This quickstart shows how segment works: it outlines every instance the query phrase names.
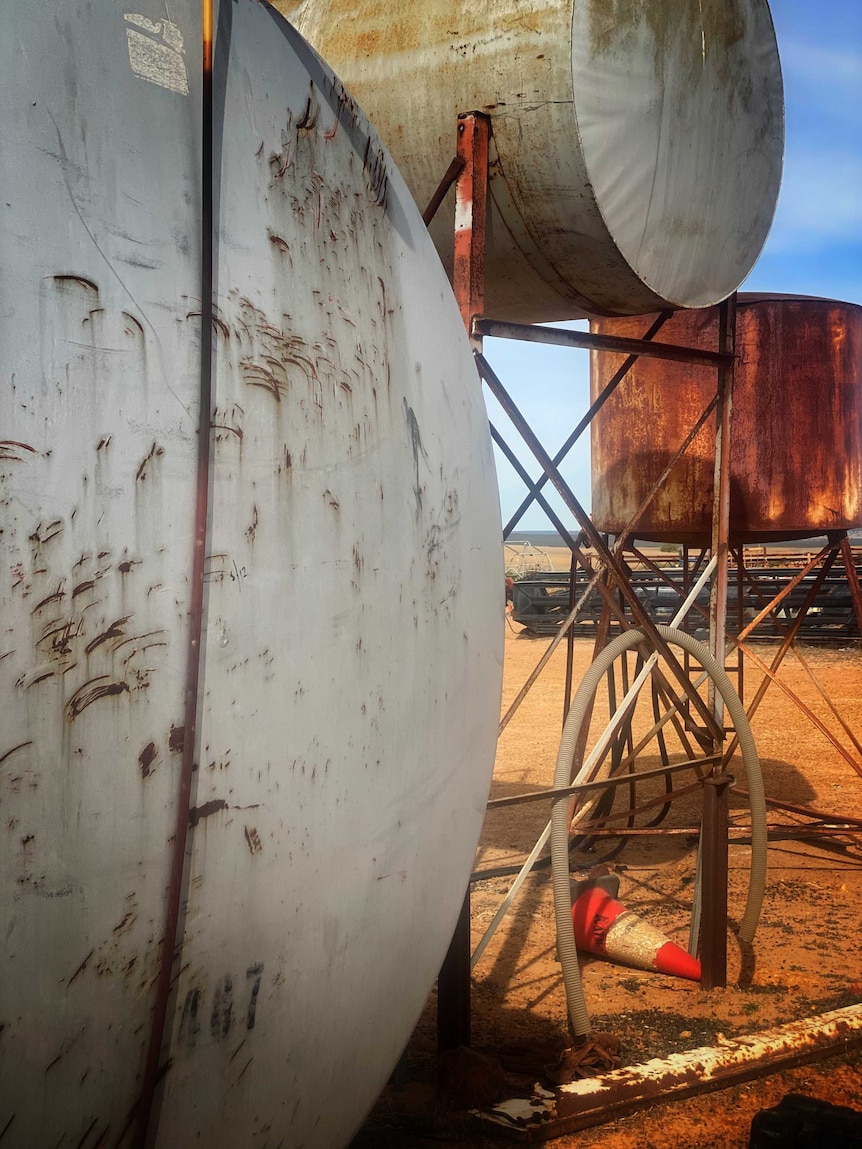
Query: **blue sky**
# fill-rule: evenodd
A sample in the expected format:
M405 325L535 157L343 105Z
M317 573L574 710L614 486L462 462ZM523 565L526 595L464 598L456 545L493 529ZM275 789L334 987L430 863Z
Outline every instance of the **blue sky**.
M743 288L828 296L862 304L862 0L770 0L781 58L786 104L786 149L782 189L768 242ZM562 443L588 406L588 353L486 340L485 354L551 454ZM561 470L587 509L590 503L588 431ZM504 523L523 498L525 489L506 461L498 457L498 473ZM490 417L534 476L540 470L486 390ZM527 512L518 529L552 530L543 512L534 507ZM562 510L563 521L569 523L572 516Z

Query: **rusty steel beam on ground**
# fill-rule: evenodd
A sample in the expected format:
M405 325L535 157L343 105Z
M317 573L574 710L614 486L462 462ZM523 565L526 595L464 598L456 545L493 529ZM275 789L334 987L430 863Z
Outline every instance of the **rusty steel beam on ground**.
M638 355L630 355L613 375L602 392L591 405L552 460L555 466L559 466L571 448L590 424L597 413L623 380L637 360ZM531 504L535 495L531 492L519 506L504 528L503 537L507 538ZM673 313L666 311L660 313L657 318L644 335L644 340L650 341ZM549 479L549 475L545 472L536 480L535 489L540 490Z
M723 1041L718 1045L672 1055L537 1093L530 1097L512 1099L476 1116L482 1124L526 1143L537 1143L602 1124L665 1101L674 1101L718 1090L818 1060L847 1053L862 1046L862 1005L855 1005L746 1036Z
M732 355L647 340L613 336L541 326L486 319L476 319L473 324L472 334L482 337L490 337L621 353L630 355L656 358L716 368L731 368L733 360Z
M479 372L544 470L551 476L551 481L580 525L582 533L625 596L636 625L643 629L656 650L660 653L703 721L713 739L722 735L713 715L697 692L693 690L688 677L665 641L660 635L631 587L617 558L610 550L568 485L561 476L523 416L482 354L476 353L476 360ZM588 569L587 560L582 560L582 564Z

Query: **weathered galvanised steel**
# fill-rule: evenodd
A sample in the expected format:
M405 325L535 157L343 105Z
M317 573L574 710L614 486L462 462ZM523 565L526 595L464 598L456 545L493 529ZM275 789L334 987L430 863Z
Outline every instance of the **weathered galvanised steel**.
M803 537L854 527L862 523L862 307L841 302L796 297L741 295L738 302L731 458L730 534L732 542ZM593 518L600 530L618 534L714 388L714 374L701 369L640 359L592 423ZM675 470L638 527L639 538L701 543L709 539L713 485L715 431L708 425ZM660 338L695 346L715 347L719 309L676 313L665 325ZM595 320L595 332L637 337L650 324L649 316L636 319ZM592 394L597 397L618 366L619 356L597 352L592 355Z
M451 159L451 126L459 114L477 110L491 117L493 129L490 177L491 222L487 256L486 310L489 315L528 322L570 318L585 312L635 314L672 306L709 306L733 293L753 265L766 237L778 194L783 152L783 91L776 43L767 0L652 0L623 4L600 0L547 0L526 6L521 0L429 0L383 4L366 0L277 0L277 5L330 63L368 112L395 157L418 204L428 203ZM451 196L430 229L445 264L452 270Z
M286 1145L344 1146L389 1075L430 990L462 903L488 788L499 712L503 609L497 492L487 422L463 324L417 208L368 122L319 57L266 4L237 0L216 7L211 115L200 60L203 33L198 0L176 0L156 15L128 14L110 0L52 0L11 10L0 43L3 167L0 423L0 750L2 971L0 975L0 1137L3 1149Z

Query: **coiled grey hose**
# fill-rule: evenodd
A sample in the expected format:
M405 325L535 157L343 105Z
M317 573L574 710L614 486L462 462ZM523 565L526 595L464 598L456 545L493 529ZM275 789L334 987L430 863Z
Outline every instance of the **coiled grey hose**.
M725 671L716 661L706 646L685 632L660 624L656 629L668 644L680 647L697 659L712 680L723 699L735 727L748 782L752 849L747 902L739 930L739 938L747 944L753 940L762 907L766 878L767 841L765 796L759 759L748 720L741 702ZM575 1037L587 1037L591 1029L585 1004L574 936L569 868L569 847L568 796L554 801L552 808L551 852L558 954L562 969L572 1031ZM597 656L581 683L570 708L563 730L555 770L554 789L570 786L574 751L588 707L601 679L619 655L643 642L646 636L642 629L630 629L617 637Z

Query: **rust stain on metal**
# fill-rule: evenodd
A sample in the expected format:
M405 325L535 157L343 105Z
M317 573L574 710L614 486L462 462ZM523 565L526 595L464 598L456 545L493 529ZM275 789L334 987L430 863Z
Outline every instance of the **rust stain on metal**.
M466 329L470 334L472 317L484 311L484 286L490 121L487 116L477 113L459 116L457 131L457 158L463 164L456 182L456 209L453 276L453 288Z
M834 301L744 294L738 300L730 459L731 476L730 533L732 541L779 540L856 527L862 520L862 307ZM593 519L600 531L617 534L624 528L716 389L714 371L641 357L592 423ZM639 520L637 535L646 539L701 543L710 536L715 448L714 416L698 434ZM675 313L663 329L666 342L713 349L718 339L718 308ZM596 399L619 366L619 356L599 352L592 356L591 392ZM640 335L652 316L620 320L594 320L592 330L613 335Z
M100 699L129 692L129 686L126 682L109 681L109 676L103 675L90 680L78 689L72 696L66 706L66 712L69 719L74 720L85 709Z
M171 725L168 736L168 744L170 753L175 754L182 753L185 737L185 726L181 725L177 726Z
M152 773L152 764L158 756L158 749L152 741L144 747L139 756L139 762L141 775L144 779Z
M188 818L190 827L198 826L199 822L217 812L228 808L227 802L223 799L213 799L208 802L198 807L190 808Z
M74 972L67 983L67 988L72 984L82 971L83 972L86 968L88 963L95 953L95 949L91 949Z
M107 629L93 639L85 648L85 652L88 656L103 643L113 638L125 638L125 632L123 628L130 620L131 616L126 616L111 623Z
M252 517L250 525L246 529L244 533L249 543L253 543L259 522L259 515L257 506L253 504L252 511Z
M52 602L59 601L65 596L65 591L61 582L57 589L57 590L43 599L31 610L31 614L34 614L42 608Z
M13 747L1 755L0 756L0 765L15 753L33 744L31 739Z
M128 931L134 924L137 920L138 914L133 910L128 910L112 931L112 935L117 936Z
M0 461L8 461L21 462L25 461L19 452L25 451L36 455L36 449L29 445L22 442L7 440L0 440Z
M136 473L135 481L145 481L148 474L148 466L153 459L160 457L164 454L164 449L154 441L149 452L141 462Z
M40 523L35 530L29 537L29 541L42 545L50 541L62 533L64 528L61 520L55 520L44 526Z
M126 311L122 311L121 315L131 323L136 329L138 333L142 336L144 335L144 329L142 324L137 317ZM104 445L107 446L110 441L110 435ZM132 333L126 329L128 334Z
M98 286L91 280L83 276L75 274L58 274L53 276L54 281L60 284L75 284L93 292L98 294L99 290Z
M262 843L257 829L254 827L245 826L244 831L246 840L251 854L253 855L262 852Z

